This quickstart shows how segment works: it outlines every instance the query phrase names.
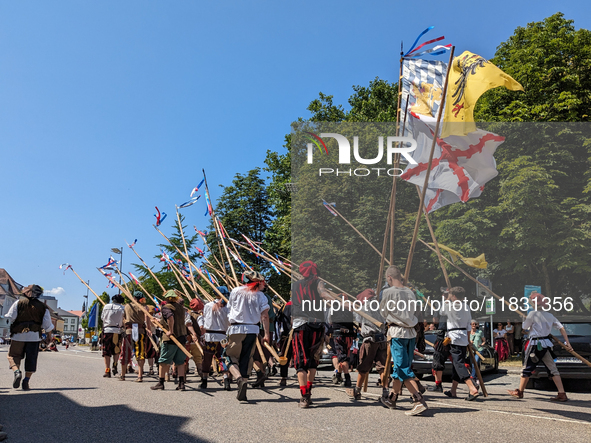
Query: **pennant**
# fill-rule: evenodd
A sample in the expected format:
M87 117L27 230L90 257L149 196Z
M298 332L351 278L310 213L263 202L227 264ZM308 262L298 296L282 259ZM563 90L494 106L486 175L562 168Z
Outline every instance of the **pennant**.
M247 237L243 234L241 232L241 234L243 237L245 239L252 249L258 252L259 250L258 246L257 246Z
M206 179L202 179L202 180L192 191L190 195L191 199L192 198L194 194L198 192L200 187L201 187L205 180Z
M205 255L204 251L199 248L195 246L195 248L199 253L202 257L203 256Z
M410 53L414 50L416 45L422 36L429 32L430 30L434 29L434 26L429 26L429 27L420 33L409 50L404 56L408 55Z
M137 243L137 239L135 239L133 243L131 245L127 245L130 247L128 248L133 248L136 244Z
M323 200L323 206L334 216L338 216L338 215L331 205L331 204L328 203ZM334 202L332 205L335 205Z
M207 231L204 232L199 230L194 226L195 231L200 235L204 237L208 236L207 235Z
M463 136L476 131L473 115L473 111L477 101L482 94L491 89L501 86L513 91L524 90L522 85L489 61L478 55L466 51L454 59L449 76L448 85L441 137L445 138L451 135Z
M198 195L198 196L180 205L179 208L185 208L191 206L196 203L201 196L202 195Z
M464 257L458 252L440 243L438 245L440 249L448 252L452 258L454 262L458 259L465 263L468 266L480 269L486 269L488 264L485 259L485 255L484 253L475 258L468 258ZM433 242L428 244L434 246Z
M155 213L154 215L156 218L156 226L160 226L161 224L165 219L167 215L166 213L162 212L162 217L160 211L158 208L159 207L155 207L158 213L157 216Z
M209 213L210 216L212 216L213 209L209 198L209 194L206 189L205 195L207 206L207 210L205 214L206 215Z
M117 265L118 263L111 255L107 264L99 268L100 269L104 269L108 267L110 267L114 265Z
M222 224L220 220L219 219L217 220L219 227L220 231L223 238L226 239L225 231Z
M269 262L269 263L273 269L277 272L277 274L281 275L281 273L275 265L270 261Z
M64 263L59 266L60 269L64 269L63 275L64 274L65 276L65 274L68 269L72 269L72 267L71 265L67 263Z
M135 284L140 285L140 283L138 279L130 272L129 271L129 275L132 279Z

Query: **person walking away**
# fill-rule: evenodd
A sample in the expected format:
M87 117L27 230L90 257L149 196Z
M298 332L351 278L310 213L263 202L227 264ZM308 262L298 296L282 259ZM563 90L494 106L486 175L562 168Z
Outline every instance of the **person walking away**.
M347 389L347 393L353 400L360 400L364 381L375 364L375 368L381 379L384 371L387 357L387 344L384 326L380 327L355 312L355 321L360 324L360 332L362 340L362 344L359 350L359 364L357 368L358 374L355 388L351 389ZM379 303L373 289L367 289L355 297L363 304L363 312L367 314L379 322L384 324L384 320L379 309ZM387 398L387 392L382 395Z
M227 331L230 326L230 322L228 318L229 310L224 299L222 299L216 292L215 300L205 304L200 325L203 338L203 345L204 353L201 370L201 389L206 389L211 366L214 358L224 366L224 389L230 391L230 381L227 366L223 361L222 356L222 342L227 340ZM226 286L221 286L217 288L227 299L230 295Z
M558 392L557 396L550 399L551 401L562 402L568 401L560 375L554 360L553 345L551 338L551 331L553 327L559 330L564 340L567 350L572 350L566 331L563 325L548 311L550 307L548 303L548 299L538 292L533 292L530 296L530 306L534 307L533 311L529 312L522 325L524 330L529 330L529 339L525 346L525 357L520 384L518 389L507 391L511 396L519 399L523 398L525 389L530 376L540 362L546 367L547 372L551 377L557 388Z
M478 390L470 377L470 373L467 368L466 361L467 347L469 343L467 331L471 323L471 316L469 308L463 302L465 298L465 291L463 287L456 286L450 289L447 301L449 301L442 310L442 314L447 317L447 334L451 341L450 349L450 353L452 360L452 385L450 390L443 393L447 396L453 398L457 398L457 387L460 382L465 382L469 389L469 395L464 399L468 401L474 401L479 395ZM452 303L456 301L460 301L460 310Z
M388 397L380 397L381 404L391 409L396 409L396 402L403 385L408 389L412 397L412 409L404 413L408 415L419 415L428 409L427 405L415 380L415 376L411 368L415 347L417 318L415 314L416 308L416 296L411 290L403 285L401 270L396 266L392 265L386 269L386 281L390 287L383 291L380 307L381 314L388 327L388 336L392 337L391 352L393 365L392 376L392 389Z
M174 336L182 347L186 341L187 329L185 325L185 308L182 298L178 297L174 290L169 290L163 295L167 303L163 305L161 311L162 317L161 321L161 326L168 330L162 334L159 364L159 382L150 388L152 390L164 390L164 386L165 376L168 372L172 363L175 363L178 373L178 385L176 390L185 391L185 362L186 354L172 341L171 337Z
M202 364L203 356L197 344L198 344L201 338L201 329L199 325L199 321L205 304L199 298L195 298L190 301L189 308L191 309L186 313L185 322L188 332L188 339L190 339L189 351L195 364L198 375L202 378ZM188 368L188 361L187 363L187 370Z
M299 267L299 272L303 277L303 279L292 283L292 326L293 330L292 343L293 360L297 374L301 396L299 407L308 409L312 403L311 398L311 392L313 384L325 334L325 312L322 305L324 300L332 300L330 294L326 289L323 282L319 280L317 265L311 261L305 261Z
M124 300L122 295L118 294L112 297L112 302L105 305L102 311L101 317L103 324L103 330L101 339L102 345L102 355L104 359L106 368L103 377L111 378L111 374L117 374L117 363L119 355L121 351L123 325L125 312L122 304ZM113 366L111 371L110 362L112 356L113 358Z
M253 365L253 356L256 346L256 341L259 334L259 323L262 323L265 334L264 340L268 343L272 342L269 327L269 305L266 296L261 292L265 287L266 283L264 277L258 272L249 270L243 273L242 280L245 284L232 290L228 302L230 327L228 329L228 343L225 349L225 353L228 369L236 380L238 385L237 400L242 401L247 401L247 381Z
M45 304L37 299L43 294L43 290L39 285L33 284L24 288L17 302L13 304L5 316L8 320L12 320L10 327L11 343L8 352L8 359L10 368L14 373L13 388L17 389L22 384L22 390L30 390L29 382L33 373L36 372L40 341L43 329L51 341L53 326L49 310ZM19 365L24 358L25 379L22 379L22 373Z

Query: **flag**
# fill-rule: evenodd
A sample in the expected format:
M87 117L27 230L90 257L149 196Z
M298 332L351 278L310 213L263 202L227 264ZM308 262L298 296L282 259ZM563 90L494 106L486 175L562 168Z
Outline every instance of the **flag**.
M202 195L198 195L197 197L192 198L188 201L180 205L179 208L185 208L191 206L196 203L201 196Z
M129 248L133 248L136 244L137 243L137 239L135 239L133 243L130 245L128 245Z
M323 206L334 216L338 216L338 215L334 209L331 205L331 204L327 203L328 202L323 201ZM334 202L332 205L335 205Z
M494 154L499 145L503 143L504 138L493 133L481 130L477 130L465 136L450 136L444 139L438 138L435 148L424 205L428 213L447 205L458 202L466 202L471 198L480 196L486 183L498 175ZM419 186L421 190L424 184L436 121L434 117L428 117L412 113L408 119L411 123L412 135L417 142L417 148L412 154L413 159L419 164L413 165L408 165L401 178Z
M117 265L118 263L111 255L107 264L99 268L102 269L113 266L113 265Z
M401 106L404 108L408 100L408 112L432 117L436 117L442 97L442 91L447 69L447 64L440 61L430 61L419 59L405 60L403 62L403 69ZM411 133L410 129L405 132Z
M458 252L440 243L438 245L440 249L448 252L452 258L452 261L460 260L470 267L481 269L486 269L488 264L485 259L485 255L484 253L475 258L468 258L464 257ZM434 246L433 242L428 244Z
M491 89L502 86L510 90L523 90L523 86L489 61L478 55L466 51L454 59L449 76L441 137L445 138L451 135L466 135L476 130L473 115L473 111L477 101L482 94Z
M202 179L202 180L192 191L190 195L191 199L192 198L194 194L198 192L200 187L201 187L205 180L206 179Z
M92 306L88 319L88 326L91 327L98 328L98 307L99 303L98 301Z
M136 277L130 272L129 271L129 276L131 277L134 282L134 283L139 285L140 283Z
M158 214L156 215L155 213L154 215L156 218L156 226L160 226L162 222L163 222L167 215L166 213L162 212L162 215L158 207L155 207L155 210L156 208Z

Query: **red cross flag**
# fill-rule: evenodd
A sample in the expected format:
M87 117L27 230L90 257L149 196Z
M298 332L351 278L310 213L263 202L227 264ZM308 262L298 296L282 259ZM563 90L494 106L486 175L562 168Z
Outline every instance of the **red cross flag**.
M443 139L437 138L427 190L425 197L425 210L429 213L444 206L458 202L466 202L471 198L480 196L486 183L498 175L493 155L500 144L504 142L504 137L479 129L464 136L452 135ZM410 113L410 126L413 132L413 137L417 142L417 147L413 154L413 158L418 164L409 164L400 178L417 185L422 189L424 183L436 122L435 118L414 113Z

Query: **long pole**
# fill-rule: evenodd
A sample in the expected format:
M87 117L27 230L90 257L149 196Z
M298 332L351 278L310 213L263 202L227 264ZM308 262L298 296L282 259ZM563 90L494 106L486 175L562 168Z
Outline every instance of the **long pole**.
M211 283L197 266L187 257L170 241L167 236L160 231L155 225L153 225L156 230L174 247L181 256L185 258L190 267L192 265L199 275L206 281L207 281L210 286L216 293L218 295L227 302L227 298L218 290L216 286ZM197 284L198 288L201 287Z
M442 98L438 110L438 115L431 148L422 191L421 193L420 200L411 243L405 269L403 285L407 283L409 278L412 264L414 251L417 239L420 222L423 211L426 191L428 186L434 152L437 141L443 110L445 103L447 87L448 87L449 76L452 68L453 58L455 47L452 46L445 80L442 93Z
M147 264L139 255L132 246L128 244L128 245L132 250L138 258L140 260L151 275L156 281L159 285L162 290L163 294L167 291L166 290L160 281L152 271L150 267Z
M525 318L526 314L519 310L520 309L515 310L511 308L509 301L506 300L495 293L482 283L473 277L461 268L452 262L446 257L442 253L442 258L448 263L455 268L461 272L468 278L479 285L485 289L496 298L503 301L512 311ZM436 252L435 248L432 247L427 243L421 239L417 239L433 252ZM491 328L492 330L492 323Z
M120 289L124 296L126 296L131 303L143 310L147 318L149 318L154 324L159 326L164 332L164 333L168 333L168 329L160 322L151 315L143 305L136 301L134 297L124 288L114 280L109 280L112 282ZM174 335L171 335L170 338L180 349L186 355L190 358L192 358L191 353L186 349L184 345L181 345ZM105 275L104 274L101 269L97 268L101 274Z
M188 257L189 256L183 228L181 223L180 216L178 211L178 207L176 207L177 222L178 224L181 235L186 256ZM189 265L189 270L190 278L193 288L194 292L197 293L197 289L196 288L192 270L190 266Z
M211 196L209 192L207 178L204 169L203 170L204 177L205 183L205 192L207 193L208 199L211 205L211 215L214 226L216 230L216 233L221 241L228 261L231 269L234 280L239 287L240 284L238 279L237 279L235 271L227 250L224 239L224 236L222 232L219 232L221 227L217 223L217 219L213 208L213 204L211 204Z

